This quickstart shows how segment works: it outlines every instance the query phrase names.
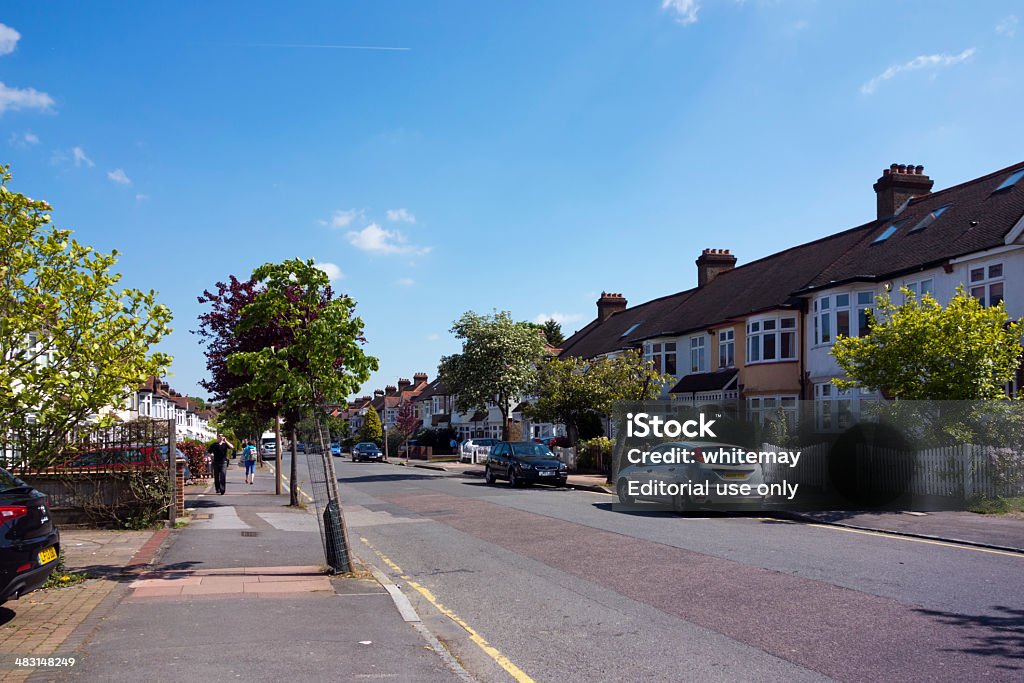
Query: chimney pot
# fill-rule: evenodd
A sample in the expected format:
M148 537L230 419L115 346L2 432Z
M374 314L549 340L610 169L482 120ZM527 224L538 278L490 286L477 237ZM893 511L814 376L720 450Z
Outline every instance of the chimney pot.
M730 250L719 248L709 248L703 250L701 255L696 261L698 273L698 287L702 287L723 272L733 269L736 263L736 257L731 254Z
M627 309L627 302L621 293L614 293L602 292L601 298L597 301L598 317L598 321L602 323L606 321L615 314Z
M931 191L934 182L927 176L923 174L924 167L920 165L914 165L892 164L887 171L883 170L881 177L875 183L873 187L876 193L877 219L881 220L893 216L897 211L908 199L925 195Z

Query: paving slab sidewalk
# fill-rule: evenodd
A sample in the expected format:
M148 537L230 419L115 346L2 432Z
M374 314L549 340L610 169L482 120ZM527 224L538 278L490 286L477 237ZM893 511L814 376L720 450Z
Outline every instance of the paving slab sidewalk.
M458 674L424 639L414 624L406 621L383 586L368 574L334 578L326 574L318 525L310 510L287 507L288 495L274 496L273 476L268 468L258 471L255 485L245 485L240 467L230 467L226 495L218 495L206 488L188 490L186 501L191 520L185 528L175 530L155 562L120 584L118 602L82 638L75 651L79 661L72 668L40 670L32 680L176 681L187 680L311 681L363 678L429 682L459 680Z

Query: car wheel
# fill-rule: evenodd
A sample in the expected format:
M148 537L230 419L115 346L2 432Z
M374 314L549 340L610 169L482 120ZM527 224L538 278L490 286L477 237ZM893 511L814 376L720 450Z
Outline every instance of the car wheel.
M509 469L509 485L511 488L515 488L519 486L520 482L516 476L514 470Z
M681 494L672 498L672 507L674 512L681 514L693 510L694 506L689 496L685 496Z
M626 479L620 479L616 488L620 503L627 505L635 505L636 499L628 495L628 483Z
M489 485L494 485L496 482L496 478L490 468L486 466L485 471L485 482Z

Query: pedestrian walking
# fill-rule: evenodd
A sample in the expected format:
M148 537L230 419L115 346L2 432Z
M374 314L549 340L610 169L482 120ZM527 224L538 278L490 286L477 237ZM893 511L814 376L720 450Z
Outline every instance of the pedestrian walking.
M250 485L254 484L254 479L258 456L257 450L252 443L247 440L243 442L242 457L242 461L245 467L245 481Z
M208 446L208 451L212 456L212 462L215 488L218 494L223 495L226 491L226 481L228 462L228 456L233 447L227 440L225 434L219 434L217 442Z

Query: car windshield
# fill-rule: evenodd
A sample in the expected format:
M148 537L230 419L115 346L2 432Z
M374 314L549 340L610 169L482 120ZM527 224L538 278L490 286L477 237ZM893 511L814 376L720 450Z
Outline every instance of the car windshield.
M513 443L511 446L513 454L519 457L526 458L554 458L553 454L547 447L542 444L532 443Z

